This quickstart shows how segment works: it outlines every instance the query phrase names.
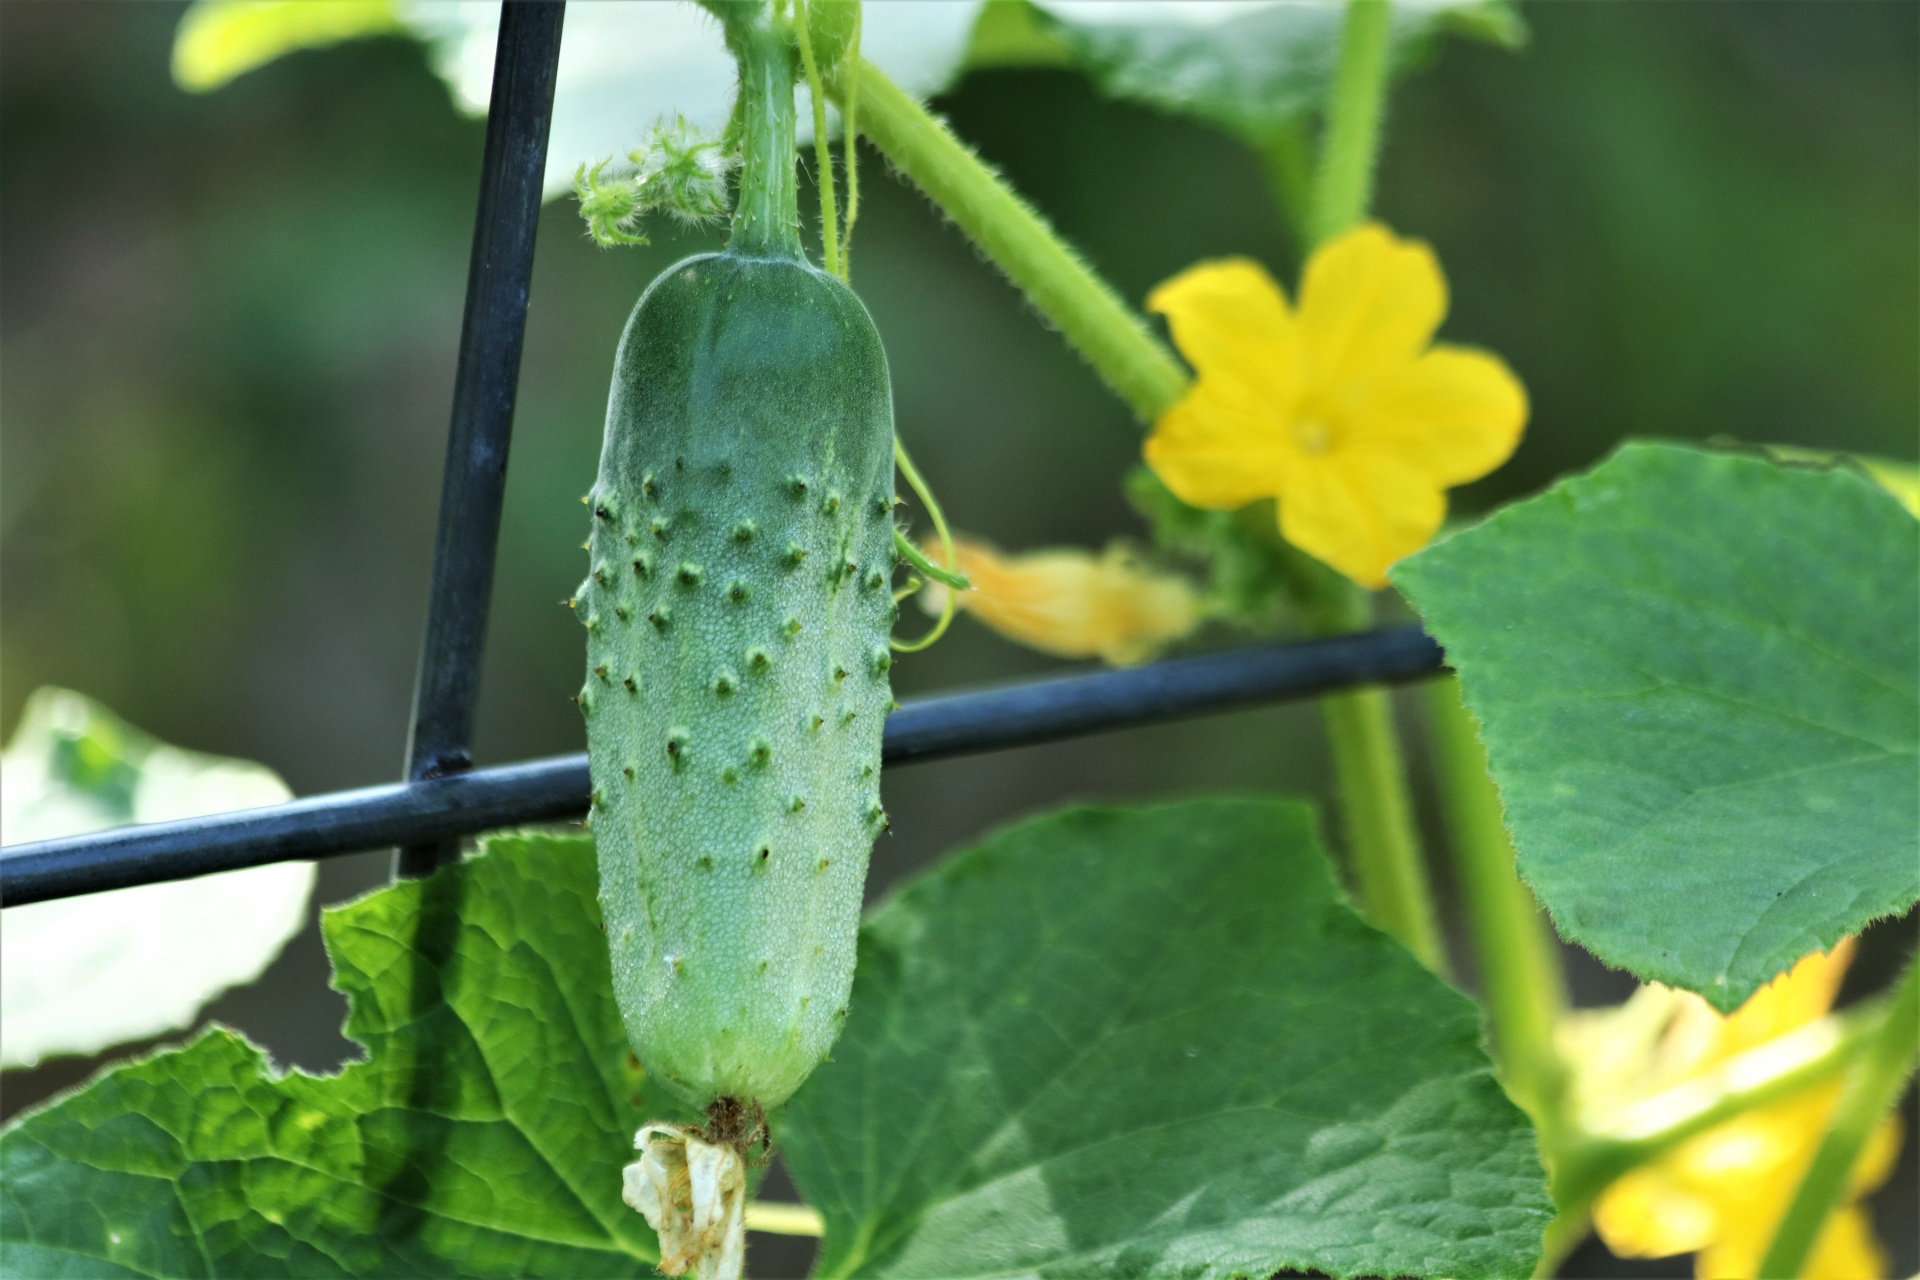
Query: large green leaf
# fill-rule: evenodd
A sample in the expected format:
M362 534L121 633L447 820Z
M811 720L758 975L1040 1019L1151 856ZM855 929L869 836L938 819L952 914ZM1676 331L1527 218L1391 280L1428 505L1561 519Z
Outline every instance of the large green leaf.
M1887 494L1850 471L1785 467L1755 457L1636 442L1597 468L1406 560L1393 572L1459 670L1467 702L1480 719L1524 873L1566 936L1638 975L1691 989L1729 1010L1800 957L1920 899L1920 525Z
M828 1223L820 1274L900 1277L1135 1276L1221 1277L1315 1267L1338 1275L1527 1276L1549 1214L1531 1130L1491 1078L1475 1008L1341 902L1303 806L1222 800L1136 810L1083 809L1029 822L949 861L877 911L864 931L849 1024L830 1061L801 1089L779 1129L795 1179Z
M1253 5L1205 5L1186 0L1132 0L1128 3L1083 5L1057 0L999 0L983 17L972 55L973 65L1022 64L1059 60L1077 64L1105 93L1174 114L1191 116L1251 139L1259 139L1280 124L1321 106L1327 97L1340 46L1344 5L1281 0ZM1436 35L1449 31L1512 46L1524 37L1515 9L1501 0L1418 0L1394 5L1395 58L1403 67L1426 56Z
M675 1112L664 1090L647 1089L626 1050L598 915L592 845L584 838L509 837L490 840L486 855L327 913L324 924L339 987L351 1001L347 1030L369 1053L333 1078L274 1074L260 1052L225 1030L107 1074L84 1091L17 1123L0 1136L0 1267L9 1275L42 1277L357 1276L651 1276L656 1244L643 1219L621 1201L621 1169L642 1120Z

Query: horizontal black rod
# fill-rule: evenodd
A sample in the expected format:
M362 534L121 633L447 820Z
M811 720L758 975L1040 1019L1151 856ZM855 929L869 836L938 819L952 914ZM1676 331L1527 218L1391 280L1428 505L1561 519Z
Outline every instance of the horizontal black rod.
M509 825L577 818L586 811L590 790L587 756L580 753L413 782L365 788L195 819L120 828L100 833L17 845L0 852L0 905L11 906L290 860L326 857L385 846L448 839ZM1440 647L1417 627L1404 627L1171 660L1129 669L1059 677L1003 687L911 700L892 714L885 727L883 759L893 766L995 750L1298 697L1364 684L1401 682L1437 673L1444 663Z

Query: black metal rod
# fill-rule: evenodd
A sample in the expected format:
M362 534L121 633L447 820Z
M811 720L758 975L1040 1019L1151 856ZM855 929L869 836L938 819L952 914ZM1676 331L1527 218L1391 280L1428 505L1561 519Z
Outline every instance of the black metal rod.
M591 790L585 753L310 798L191 820L127 827L84 836L22 844L0 851L0 906L16 905L289 860L326 857L394 844L417 845L515 824L569 819L584 814ZM1310 695L1363 684L1400 682L1431 675L1443 668L1442 650L1416 626L1171 660L1131 669L1045 679L1006 687L912 700L893 713L885 728L883 757L890 767L1012 747Z
M519 0L501 8L481 180L436 537L426 629L419 664L407 753L407 778L417 781L468 771L481 662L491 595L565 4ZM395 874L418 877L459 856L455 839L426 837L401 847L396 857Z

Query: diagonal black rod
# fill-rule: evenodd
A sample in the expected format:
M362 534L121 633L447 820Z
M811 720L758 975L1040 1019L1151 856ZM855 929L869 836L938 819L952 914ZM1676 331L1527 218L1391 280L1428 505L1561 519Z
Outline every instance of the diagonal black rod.
M416 782L470 770L470 749L492 584L564 13L560 0L518 0L502 5L430 588L427 623L419 664L407 753L407 778ZM440 837L404 845L396 855L395 875L417 878L458 857L458 842Z
M425 844L513 824L577 818L586 811L590 789L587 757L575 754L413 782L324 795L257 809L18 845L0 851L0 905L10 906L295 859L326 857L396 843ZM1418 628L1412 626L1172 660L1132 669L1052 678L1005 687L912 700L893 713L885 728L883 759L891 767L1301 697L1362 684L1400 682L1435 674L1443 665L1441 649Z

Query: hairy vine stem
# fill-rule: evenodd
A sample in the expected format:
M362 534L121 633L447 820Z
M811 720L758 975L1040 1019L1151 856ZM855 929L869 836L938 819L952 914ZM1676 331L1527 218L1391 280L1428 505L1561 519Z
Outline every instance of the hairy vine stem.
M1338 67L1328 108L1325 140L1313 196L1309 241L1316 246L1365 218L1371 201L1387 81L1387 55L1391 23L1390 0L1348 0Z
M1477 722L1462 702L1457 677L1431 681L1424 689L1426 716L1442 808L1468 917L1494 1044L1509 1091L1543 1129L1554 1125L1564 1099L1567 1069L1555 1045L1555 1027L1567 1005L1554 938L1531 892L1516 875L1513 847L1504 823L1502 800L1491 777Z
M858 95L861 131L901 172L963 230L1061 332L1144 423L1152 423L1186 391L1189 379L1182 365L1136 313L1066 245L1045 221L941 122L869 62L854 57L836 87L843 96Z

